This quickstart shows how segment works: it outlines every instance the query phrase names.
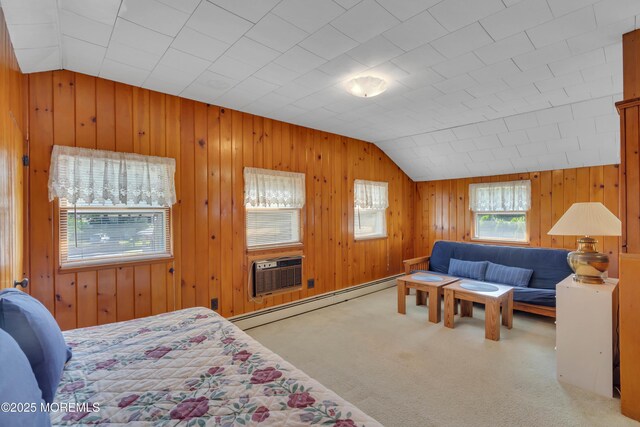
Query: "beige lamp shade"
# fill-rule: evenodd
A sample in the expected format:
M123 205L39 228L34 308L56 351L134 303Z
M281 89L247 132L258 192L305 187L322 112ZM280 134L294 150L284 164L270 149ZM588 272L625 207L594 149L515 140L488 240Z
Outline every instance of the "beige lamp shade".
M547 234L552 235L585 236L621 236L621 221L601 203L597 202L589 202L587 203L574 203L558 221Z

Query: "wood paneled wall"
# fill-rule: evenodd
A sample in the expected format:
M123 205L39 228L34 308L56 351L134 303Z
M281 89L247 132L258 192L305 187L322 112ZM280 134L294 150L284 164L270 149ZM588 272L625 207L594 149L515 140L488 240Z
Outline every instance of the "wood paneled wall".
M3 12L0 8L0 288L12 287L14 279L20 280L23 275L23 246L22 242L23 230L23 175L22 156L24 151L23 94L22 87L23 81L11 43L5 23Z
M574 202L593 201L601 202L617 216L619 211L619 169L617 165L602 166L507 175L426 182L417 183L416 202L416 227L415 256L428 255L436 240L471 241L471 228L472 216L469 209L468 190L469 184L481 182L495 182L526 179L531 180L532 206L528 216L531 247L542 247L576 249L576 236L550 236L546 233ZM598 249L610 255L609 276L618 277L618 267L619 237L597 237L599 241Z
M179 308L210 305L211 298L219 298L219 312L225 316L236 315L389 276L402 271L402 260L413 255L413 213L415 185L384 153L372 144L331 134L67 71L28 74L30 143L29 238L32 293L50 309L64 329L129 319ZM172 210L175 260L169 262L152 263L68 272L58 271L55 235L56 210L47 197L47 183L51 149L53 144L68 145L173 157L177 160L176 182L179 201ZM248 296L242 172L245 165L306 173L307 201L303 213L304 286L303 290L252 301ZM388 239L355 242L353 238L353 179L389 181ZM315 289L306 289L306 278L315 278Z
M623 222L622 252L640 254L640 116L640 29L623 35L623 66L624 100L616 104L621 118L621 185L622 189L621 208L621 218Z

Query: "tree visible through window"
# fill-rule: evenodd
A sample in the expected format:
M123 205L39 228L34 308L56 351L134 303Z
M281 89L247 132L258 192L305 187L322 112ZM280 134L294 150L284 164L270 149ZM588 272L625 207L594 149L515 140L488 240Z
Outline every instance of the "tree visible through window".
M475 238L481 239L494 240L522 241L526 241L527 237L527 226L526 222L527 218L526 213L475 213Z

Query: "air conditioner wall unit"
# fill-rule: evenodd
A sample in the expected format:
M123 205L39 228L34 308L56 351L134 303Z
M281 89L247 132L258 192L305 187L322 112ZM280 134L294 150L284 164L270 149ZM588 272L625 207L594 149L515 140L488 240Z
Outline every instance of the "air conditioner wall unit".
M302 286L302 256L293 256L262 260L257 260L253 262L251 272L253 297L258 297L280 292L300 289Z

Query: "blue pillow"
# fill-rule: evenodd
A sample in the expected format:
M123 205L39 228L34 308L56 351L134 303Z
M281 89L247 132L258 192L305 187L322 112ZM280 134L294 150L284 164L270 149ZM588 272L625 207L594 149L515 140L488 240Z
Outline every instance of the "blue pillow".
M13 412L0 410L0 426L32 426L39 427L51 425L48 413L41 411L42 395L28 360L14 339L7 333L0 329L0 403L21 405L23 409L26 405L27 411ZM17 406L9 409L22 409Z
M37 300L24 292L14 289L6 289L0 292L0 328L13 337L28 359L42 394L43 399L48 403L52 403L61 378L65 363L71 358L71 350L67 347L60 329L50 312Z
M486 272L485 281L519 287L528 287L531 278L534 270L522 268L502 265L489 262Z
M449 263L448 274L453 276L469 278L476 280L484 281L488 262L484 261L475 262L473 261L467 261L451 258Z

